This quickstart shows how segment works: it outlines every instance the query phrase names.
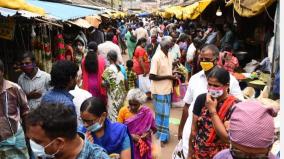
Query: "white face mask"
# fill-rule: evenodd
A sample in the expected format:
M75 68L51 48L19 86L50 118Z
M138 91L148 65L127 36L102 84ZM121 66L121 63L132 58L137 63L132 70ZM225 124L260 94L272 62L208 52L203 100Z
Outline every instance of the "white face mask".
M223 92L223 87L208 87L208 92L213 98L217 98L223 95L224 91Z
M58 149L55 153L51 154L47 154L45 151L45 148L51 145L55 140L52 141L44 147L38 144L32 140L30 140L31 148L33 152L35 155L35 157L41 157L43 159L51 159L55 158L55 156L59 151Z
M76 47L80 50L83 50L83 46L79 45Z

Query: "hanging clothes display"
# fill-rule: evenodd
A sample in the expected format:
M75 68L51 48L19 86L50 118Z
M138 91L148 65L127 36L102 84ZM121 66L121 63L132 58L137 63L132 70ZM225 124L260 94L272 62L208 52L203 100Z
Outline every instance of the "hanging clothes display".
M52 54L50 41L51 41L50 31L51 29L45 25L41 25L36 28L35 26L32 26L32 30L31 34L32 40L32 50L35 56L36 61L38 66L43 70L48 73L51 71L52 63Z
M42 49L41 42L41 38L40 36L41 32L41 28L40 26L36 28L35 26L32 26L32 31L31 35L32 39L32 48L33 48L32 52L34 53L37 64L41 69L42 67L42 54L41 47ZM37 28L37 32L35 31Z
M49 27L44 27L43 30L43 39L42 37L43 41L43 69L47 72L49 73L51 71L52 63L52 57L50 39L51 38L50 35L50 27L48 26Z
M54 52L55 54L55 58L56 62L58 60L64 60L65 58L65 49L63 35L59 33L55 36L55 48Z

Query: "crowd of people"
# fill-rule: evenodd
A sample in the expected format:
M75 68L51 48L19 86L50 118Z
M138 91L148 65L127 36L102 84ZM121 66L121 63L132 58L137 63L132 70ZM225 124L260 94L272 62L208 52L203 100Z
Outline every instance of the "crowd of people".
M44 158L69 159L73 158L84 159L102 158L139 159L150 159L155 158L153 151L153 137L160 141L161 147L165 147L170 140L170 116L173 94L181 96L177 88L183 83L187 83L185 95L180 98L185 102L181 116L181 120L178 131L178 139L182 144L181 157L191 159L207 159L211 158L220 159L266 158L273 159L277 157L269 153L274 142L274 123L273 119L277 114L278 109L258 100L245 100L238 81L232 74L239 65L238 61L233 52L238 49L236 43L232 29L229 24L224 24L223 33L212 24L202 27L194 23L187 24L182 21L161 22L150 19L141 19L133 22L118 21L117 27L107 26L104 31L95 29L91 32L90 37L86 37L81 31L72 43L65 44L65 59L54 62L50 74L43 71L37 66L33 52L25 52L20 59L20 67L23 72L18 79L18 85L4 78L4 64L0 59L0 109L0 158L6 159ZM147 104L150 100L153 104L154 112ZM123 57L124 53L129 55L127 61Z

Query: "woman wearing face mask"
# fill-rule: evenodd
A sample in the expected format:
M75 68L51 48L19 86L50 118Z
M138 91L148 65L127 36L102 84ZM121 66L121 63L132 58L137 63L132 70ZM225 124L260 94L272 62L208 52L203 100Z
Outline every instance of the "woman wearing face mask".
M107 117L107 107L100 98L92 97L84 101L80 109L82 122L84 125L84 127L79 128L79 131L85 132L87 137L90 142L99 145L105 149L109 155L114 154L119 154L119 159L128 159L133 158L133 148L131 136L126 126L120 123L115 122L111 122Z
M108 115L111 121L116 121L119 109L120 109L124 101L126 94L126 90L125 83L126 81L124 76L121 70L121 68L117 63L117 53L112 50L107 54L107 58L110 64L104 71L102 75L102 83L103 87L105 87L107 91L107 97L108 111Z
M196 100L194 106L193 111L193 115L191 132L189 142L189 158L200 159L206 158L208 159L213 158L214 155L220 151L229 147L228 142L228 134L225 125L230 118L230 112L231 108L238 100L233 96L229 95L229 86L230 76L228 72L224 69L216 66L212 70L207 76L208 82L208 93L199 95Z
M130 132L135 144L134 149L134 158L137 159L152 159L151 148L152 143L151 139L151 135L156 132L156 129L155 120L151 110L146 106L141 104L146 102L147 98L146 94L142 91L139 89L131 89L128 93L127 98L129 105L128 107L124 107L120 110L117 121L126 124ZM146 150L141 153L140 149L141 150Z

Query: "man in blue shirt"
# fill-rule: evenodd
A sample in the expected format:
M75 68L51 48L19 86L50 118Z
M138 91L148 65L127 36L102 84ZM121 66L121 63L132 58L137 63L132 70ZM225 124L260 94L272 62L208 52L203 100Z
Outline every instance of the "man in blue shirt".
M63 61L59 61L55 63L52 67L51 73L51 83L50 83L54 88L50 91L47 92L43 97L41 103L60 103L66 106L71 107L75 114L75 106L73 102L73 97L69 92L69 91L74 89L76 85L77 73L79 69L78 65L70 61L64 60Z

